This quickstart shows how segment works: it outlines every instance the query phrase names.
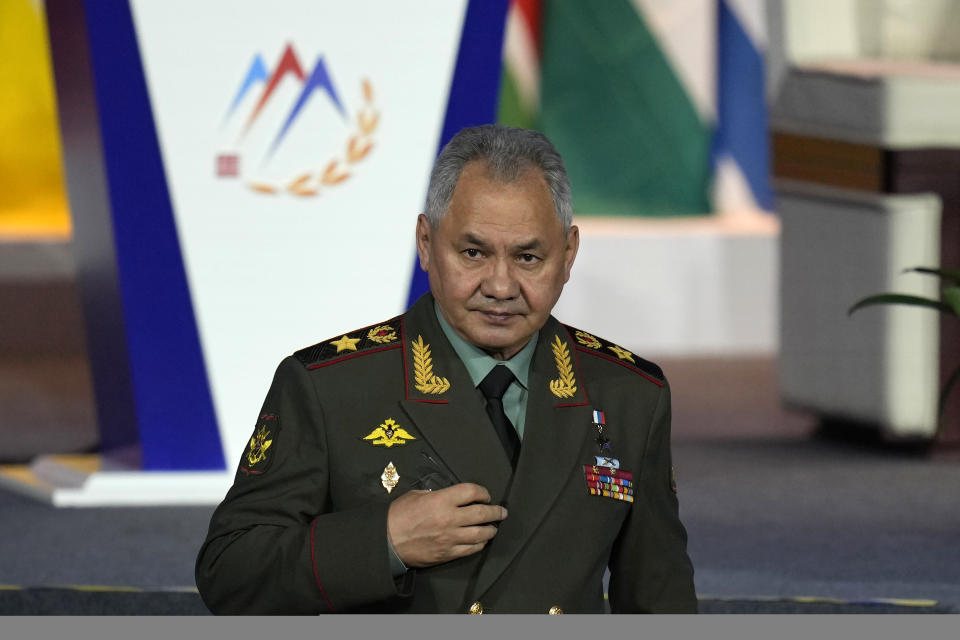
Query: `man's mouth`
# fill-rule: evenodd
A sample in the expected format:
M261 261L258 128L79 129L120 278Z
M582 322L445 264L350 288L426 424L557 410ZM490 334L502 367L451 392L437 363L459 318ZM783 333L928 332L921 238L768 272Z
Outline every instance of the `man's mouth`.
M508 321L519 314L503 311L489 310L484 310L479 313L481 313L490 321L498 323L503 323Z

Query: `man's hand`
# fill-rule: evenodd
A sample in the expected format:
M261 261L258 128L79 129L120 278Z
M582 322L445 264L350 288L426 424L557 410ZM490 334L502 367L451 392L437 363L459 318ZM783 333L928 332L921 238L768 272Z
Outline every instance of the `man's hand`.
M481 550L498 532L493 523L505 520L508 511L502 506L489 504L491 497L485 487L470 483L462 483L435 491L411 491L395 500L389 508L387 526L389 539L400 559L409 567L426 567L473 554Z

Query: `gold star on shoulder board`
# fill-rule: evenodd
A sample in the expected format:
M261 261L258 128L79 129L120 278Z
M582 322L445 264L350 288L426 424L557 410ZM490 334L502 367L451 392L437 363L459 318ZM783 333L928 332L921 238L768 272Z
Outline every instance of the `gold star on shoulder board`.
M348 350L351 351L356 351L356 345L360 340L360 338L350 338L346 335L344 335L338 340L332 341L329 343L337 347L337 353Z
M616 345L607 347L617 355L619 359L628 361L635 364L635 362L632 357L632 353Z

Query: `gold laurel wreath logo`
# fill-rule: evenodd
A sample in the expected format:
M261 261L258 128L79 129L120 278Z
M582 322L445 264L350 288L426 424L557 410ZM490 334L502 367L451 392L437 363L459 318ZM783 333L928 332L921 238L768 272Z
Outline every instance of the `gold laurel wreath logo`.
M390 325L379 325L369 329L367 336L370 340L379 344L384 344L396 340L397 338L395 331Z
M559 378L550 381L549 386L551 392L556 396L560 398L570 398L574 396L577 390L576 383L571 362L569 350L565 342L561 341L559 336L555 336L555 342L551 345L554 356Z
M583 345L593 349L598 350L602 347L602 343L594 336L586 332L580 331L579 330L575 332L575 336L578 342Z
M333 187L343 182L352 175L351 167L365 159L372 149L375 142L373 136L379 124L379 113L375 106L373 85L365 77L362 82L363 105L356 113L356 128L350 132L342 156L338 155L328 162L322 171L313 172L309 171L297 176L286 185L285 190L290 193L299 197L311 197L319 195L322 187ZM255 182L248 185L250 189L259 193L276 194L281 190L274 184Z
M414 368L415 388L422 393L438 395L446 392L450 387L450 383L447 378L434 375L433 371L430 345L424 343L421 335L418 335L417 340L412 342L412 350L414 362Z

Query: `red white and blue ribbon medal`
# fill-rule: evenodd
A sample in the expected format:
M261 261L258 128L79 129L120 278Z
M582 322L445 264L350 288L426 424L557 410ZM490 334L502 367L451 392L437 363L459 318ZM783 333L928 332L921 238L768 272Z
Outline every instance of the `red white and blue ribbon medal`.
M599 450L599 454L596 458L596 465L615 468L619 468L620 464L618 459L613 457L609 438L606 437L605 430L605 413L600 410L593 410L593 424L597 432L596 441Z

